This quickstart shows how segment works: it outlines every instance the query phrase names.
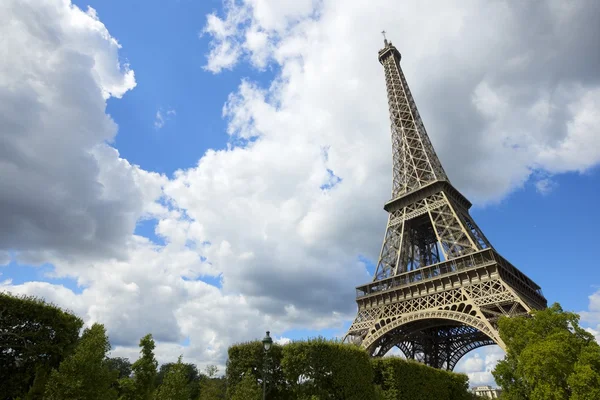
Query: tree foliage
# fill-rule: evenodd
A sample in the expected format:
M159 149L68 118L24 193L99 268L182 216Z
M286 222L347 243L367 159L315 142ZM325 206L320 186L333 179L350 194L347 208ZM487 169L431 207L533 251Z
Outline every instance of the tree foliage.
M186 384L189 390L190 394L190 399L197 400L199 395L200 383L200 375L196 366L196 365L189 363L181 363L182 367L184 371L186 378ZM166 376L169 372L174 366L178 365L178 363L166 363L161 365L157 375L156 383L159 387L162 384Z
M70 354L76 345L83 322L80 318L40 299L27 296L16 296L6 293L0 293L0 366L0 400L7 400L22 396L28 399L41 399L47 378L51 370L58 367L61 361Z
M132 365L128 358L116 357L108 357L105 362L109 369L113 371L117 371L118 375L118 379L124 378L130 376L132 372Z
M62 361L58 370L53 370L47 382L44 398L46 400L77 400L81 399L92 400L109 400L118 398L113 385L117 378L117 372L110 370L105 361L107 352L111 349L104 326L100 324L95 324L90 328L85 330L79 343L72 354Z
M201 376L199 388L200 394L198 400L222 400L226 399L226 379L223 377L217 377L218 369L215 365L208 365L205 370L205 375Z
M113 387L116 391L119 398L123 396L125 392L119 383L122 379L130 377L132 372L132 365L128 358L116 357L110 357L105 360L107 367L117 375L117 381L113 382Z
M587 400L600 399L600 347L594 343L583 348L579 358L575 364L573 370L573 374L568 378L567 382L571 389L571 400Z
M119 381L120 388L123 394L121 397L122 400L152 400L156 384L157 368L158 364L154 355L155 343L150 333L141 339L139 345L141 348L140 353L140 357L132 366L133 376L128 378L124 378Z
M176 363L170 365L165 374L162 382L159 386L156 392L155 397L156 400L190 400L190 389L188 383L188 377L186 365L181 362L182 357L181 355Z
M592 335L579 326L579 316L571 312L564 312L558 303L546 309L532 312L533 318L522 317L502 318L499 322L500 335L507 347L507 353L505 359L499 362L493 372L496 382L503 388L503 398L509 400L534 400L597 399L600 394L600 348Z
M234 388L231 392L230 400L261 400L263 392L261 388L258 384L252 373L249 369L244 375L241 380Z

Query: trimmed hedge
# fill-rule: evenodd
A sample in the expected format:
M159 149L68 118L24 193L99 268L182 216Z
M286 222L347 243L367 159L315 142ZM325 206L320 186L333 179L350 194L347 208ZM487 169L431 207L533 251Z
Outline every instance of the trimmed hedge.
M459 374L433 368L412 360L406 360L398 357L372 358L372 365L374 372L374 384L381 388L384 400L402 400L406 399L417 400L427 400L431 399L444 400L465 400L474 398L468 390L468 377L464 374Z
M300 342L293 342L283 347L282 369L293 394L299 399L307 398L330 399L361 400L374 398L373 373L368 354L356 346L346 345L321 338Z
M268 365L267 383L269 392L268 399L294 399L289 394L288 384L284 378L283 372L281 367L282 359L282 346L273 343L266 360L263 345L260 341L252 341L231 346L228 350L228 357L226 375L227 388L228 398L233 395L237 386L243 381L247 374L251 374L256 382L262 386L264 374L264 366L266 361Z
M461 400L474 399L468 390L468 379L466 375L435 369L411 360L405 360L397 357L371 358L362 348L320 338L294 342L284 346L274 345L269 353L269 371L267 375L268 400L300 399L321 400L358 400L369 399L392 400ZM234 393L237 386L251 374L256 384L262 385L264 354L261 342L255 341L230 347L226 374L229 394Z

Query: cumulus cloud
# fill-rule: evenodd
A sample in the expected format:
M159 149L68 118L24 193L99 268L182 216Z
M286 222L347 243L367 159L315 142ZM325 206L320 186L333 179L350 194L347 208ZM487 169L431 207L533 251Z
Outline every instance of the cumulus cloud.
M492 372L498 362L504 358L505 352L498 346L488 346L475 350L467 356L460 360L455 369L456 372L461 372L467 374L470 386L488 385L495 386L495 382L493 377Z
M262 69L266 66L271 59L279 41L283 38L289 36L291 29L295 29L305 18L318 12L320 1L312 0L282 1L284 2L256 0L224 0L225 17L220 17L214 13L207 15L206 24L202 33L210 35L212 39L210 45L211 49L207 57L207 63L205 69L214 73L218 73L225 69L231 69L242 59L248 59L253 66Z
M134 73L127 65L119 63L118 50L121 46L109 33L92 8L85 12L65 1L9 1L0 4L0 34L3 38L0 48L0 210L0 250L14 250L21 261L36 264L50 261L57 257L125 257L123 243L131 234L137 219L142 215L149 200L160 195L160 176L146 172L120 158L118 152L107 144L116 136L117 126L105 112L107 97L120 97L135 87Z
M583 1L566 4L556 1L533 5L529 4L462 2L431 3L405 2L399 11L397 4L381 0L364 7L340 7L336 2L280 2L267 13L267 2L249 1L228 3L224 18L210 14L206 32L215 32L212 46L244 48L246 57L258 68L270 61L282 69L281 81L272 88L272 104L277 104L279 95L318 97L325 113L340 122L339 133L346 125L359 127L369 121L378 129L360 134L379 137L388 131L382 73L374 54L381 45L377 32L386 25L390 37L404 55L403 65L432 139L454 183L480 203L497 200L524 184L538 170L556 173L588 170L600 161L600 145L595 128L600 118L597 106L600 76L595 67L600 61L600 52L595 44L600 36L600 29L591 21L600 13L598 2ZM358 94L374 101L354 103L343 96ZM288 104L282 104L281 112L303 112ZM221 69L209 67L218 60L209 53L208 68L216 72ZM236 57L228 65L228 69L244 58ZM530 24L530 15L536 15L536 24ZM211 28L217 20L220 34ZM256 39L256 31L269 40ZM278 15L278 23L273 23L272 15Z
M586 330L591 333L595 336L597 341L600 343L600 290L598 290L588 297L589 300L588 309L579 313L581 318L582 325L587 325Z

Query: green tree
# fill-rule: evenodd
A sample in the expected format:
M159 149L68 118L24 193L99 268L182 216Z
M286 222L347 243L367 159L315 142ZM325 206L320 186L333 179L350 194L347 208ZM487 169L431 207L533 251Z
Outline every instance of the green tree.
M132 372L132 365L128 358L114 357L112 358L107 358L105 362L108 367L111 371L115 371L117 375L118 380L112 385L117 392L119 397L123 396L126 392L122 387L120 383L122 379L130 377Z
M205 367L205 374L210 378L216 377L218 372L218 367L214 365L209 365Z
M198 400L224 400L226 397L226 382L225 378L221 377L217 377L218 369L215 365L208 365L205 370L205 375L200 377L200 394Z
M248 370L244 375L241 380L232 391L231 400L260 400L262 397L262 392L261 388L253 376L251 370Z
M596 343L592 343L582 349L580 356L573 369L573 374L568 379L568 383L572 391L571 400L591 400L600 399L600 347Z
M110 370L117 371L119 379L129 377L132 372L132 365L128 358L116 357L110 357L106 359L106 364Z
M95 324L90 328L85 330L79 343L71 356L62 361L58 370L53 370L47 382L44 398L46 400L77 400L81 399L92 400L109 400L118 398L114 388L112 387L117 378L117 373L110 370L105 361L107 352L111 349L104 326L100 324Z
M73 351L79 338L79 332L84 323L81 319L69 312L63 310L38 298L27 296L14 296L8 293L0 293L0 400L6 400L20 397L28 399L41 399L43 395L45 384L51 370L58 367L61 361Z
M34 399L43 399L48 379L52 370L48 370L47 366L42 364L36 368L35 377L33 383L24 398L25 400Z
M503 400L544 400L589 399L598 397L588 397L588 393L597 393L600 389L598 382L600 367L600 349L593 336L579 326L579 315L564 310L556 303L547 309L532 312L532 318L524 317L502 318L499 322L500 335L507 347L507 353L505 359L499 362L493 372L496 382L503 388Z
M133 376L119 380L119 386L122 393L121 400L149 400L153 398L156 383L157 369L158 364L156 360L153 352L155 348L155 343L150 333L141 339L139 345L141 348L140 352L141 356L132 366Z
M182 356L179 356L177 363L171 365L171 366L166 373L162 382L156 391L155 400L189 400L190 396L190 389L188 385L188 379L186 367L182 362Z
M187 383L190 393L190 397L195 400L197 399L199 395L200 375L197 368L195 364L189 363L183 363L183 368L185 372ZM168 373L177 363L166 363L162 364L158 372L156 381L158 386L162 384L165 378Z

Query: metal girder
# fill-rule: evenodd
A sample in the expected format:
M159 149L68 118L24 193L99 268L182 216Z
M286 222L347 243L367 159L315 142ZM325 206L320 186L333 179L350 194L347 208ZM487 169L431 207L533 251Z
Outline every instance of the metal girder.
M489 243L477 226L473 223L471 218L463 215L469 211L461 212L460 207L456 205L444 191L440 191L390 213L380 257L374 278L375 281L440 261L439 253L440 249L444 259L448 260L489 247ZM424 255L423 248L425 244L430 246ZM415 254L423 255L423 258L414 259Z
M504 344L498 334L497 321L502 316L528 315L531 310L545 308L547 303L539 286L497 253L469 213L470 202L451 185L428 137L400 65L400 52L386 40L384 49L379 52L379 60L384 67L392 133L393 167L392 198L384 207L389 217L380 255L372 282L357 288L358 313L344 340L361 346L374 356L382 356L396 345L408 358L416 359L434 367L452 370L460 358L473 349L494 343L504 348Z
M445 172L426 133L425 128L399 63L401 54L392 46L387 46L382 51L379 58L384 67L391 125L392 135L393 181L392 197L396 197L404 193L415 189L437 180L448 180Z

